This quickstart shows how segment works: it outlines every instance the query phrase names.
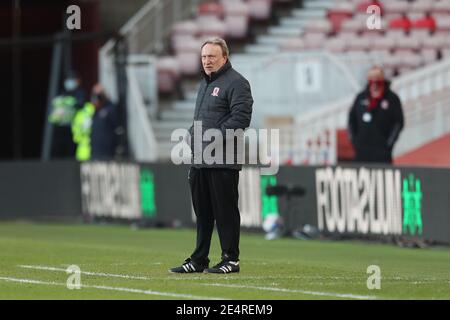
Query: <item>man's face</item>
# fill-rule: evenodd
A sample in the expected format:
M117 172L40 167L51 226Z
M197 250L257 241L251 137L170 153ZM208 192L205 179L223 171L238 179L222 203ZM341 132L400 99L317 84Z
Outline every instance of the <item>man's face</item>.
M226 62L226 57L223 56L222 50L219 45L211 44L206 44L202 49L201 55L202 63L204 70L207 75L211 75L211 73L219 70Z
M92 91L91 98L91 102L98 110L101 106L102 108L104 94L103 89L100 84L96 84L93 88Z
M383 72L381 69L376 68L369 71L368 76L369 89L371 94L371 96L376 98L380 96L383 92L385 83L385 80Z

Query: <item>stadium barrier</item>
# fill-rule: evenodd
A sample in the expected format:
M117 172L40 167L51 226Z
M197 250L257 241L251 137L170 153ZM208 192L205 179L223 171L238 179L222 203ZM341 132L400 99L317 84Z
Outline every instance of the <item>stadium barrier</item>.
M317 228L323 236L340 237L365 237L390 240L396 237L411 237L437 243L450 244L450 169L372 165L364 166L345 165L341 166L282 166L276 176L262 176L258 167L245 167L240 174L240 194L241 226L248 230L260 230L266 216L273 214L279 214L290 231L299 230L307 225ZM0 192L2 199L0 203L0 219L60 219L64 218L115 219L130 222L147 221L156 226L179 227L195 227L195 217L192 208L187 177L189 167L166 164L143 164L128 162L79 162L24 162L2 163L0 167ZM303 196L267 194L268 186L278 186L280 190L296 187L305 191Z
M10 219L52 220L59 219L72 219L80 217L81 207L80 177L79 164L73 161L43 162L33 162L4 162L0 163L0 216L1 220Z

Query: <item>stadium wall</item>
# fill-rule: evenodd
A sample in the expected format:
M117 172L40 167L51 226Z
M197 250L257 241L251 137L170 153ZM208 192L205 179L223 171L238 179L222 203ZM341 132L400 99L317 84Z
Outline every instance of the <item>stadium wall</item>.
M0 219L37 219L35 220L47 219L53 220L58 219L71 219L80 217L81 207L80 176L78 163L71 161L66 161L46 163L36 162L4 162L0 163Z
M381 239L391 239L397 237L412 237L439 243L450 244L450 173L449 169L369 165L361 166L346 165L329 167L311 166L282 166L276 176L261 176L258 167L246 167L240 173L240 203L242 228L249 230L260 230L265 217L270 214L278 214L282 216L289 231L301 230L305 225L316 227L322 234L333 238L358 236ZM179 227L195 227L195 218L191 204L187 177L189 166L176 166L168 164L143 164L128 162L62 162L45 163L37 162L13 162L0 164L0 219L44 219L81 218L147 222L154 226ZM305 193L301 196L283 194L267 195L267 186L303 189Z

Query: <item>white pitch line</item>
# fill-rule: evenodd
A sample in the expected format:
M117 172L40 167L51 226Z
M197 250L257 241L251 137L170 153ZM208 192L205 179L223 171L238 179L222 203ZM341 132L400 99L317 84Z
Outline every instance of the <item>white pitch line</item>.
M181 294L166 292L162 292L150 290L145 290L129 288L119 287L102 286L94 285L81 285L81 288L90 288L104 290L134 293L149 295L163 296L177 298L182 298L200 300L225 300L225 298L209 297L198 296L186 294ZM29 279L25 279L6 277L0 277L0 281L1 280L9 282L14 282L32 284L45 285L62 286L66 286L66 283L51 282Z
M210 279L203 276L194 276L190 275L187 277L176 277L175 275L171 276L163 277L151 277L139 276L123 274L114 274L93 272L85 271L81 271L81 274L89 275L93 276L110 277L138 280L208 280ZM285 280L304 279L319 279L324 280L329 279L336 280L343 279L341 280L362 279L358 277L332 277L310 276L236 276L234 277L226 276L222 279L229 280L261 280L274 279L279 280L287 279ZM67 269L48 266L30 265L17 265L21 268L41 270L54 271L66 272Z
M137 280L151 280L155 278L151 278L142 276L136 276L121 274L120 274L99 273L95 272L82 271L79 273L86 275L96 276L107 277L111 277L128 279ZM22 268L39 270L54 271L66 272L66 269L46 266L21 265L18 265L18 267Z
M91 276L110 277L129 279L136 280L149 280L147 281L156 280L205 280L208 278L199 276L194 277L190 276L186 278L187 277L177 277L173 276L161 277L151 277L138 276L123 274L113 274L100 272L80 271L80 274L89 275ZM28 265L17 265L17 267L28 269L40 270L49 271L66 272L67 269L48 266Z
M325 292L310 291L289 289L272 287L249 286L228 284L213 283L211 284L203 284L201 285L210 286L227 287L234 288L253 289L257 290L272 291L292 293L299 293L308 295L325 296L335 297L342 298L349 298L353 299L370 300L377 298L374 296L368 296L348 294L331 293Z

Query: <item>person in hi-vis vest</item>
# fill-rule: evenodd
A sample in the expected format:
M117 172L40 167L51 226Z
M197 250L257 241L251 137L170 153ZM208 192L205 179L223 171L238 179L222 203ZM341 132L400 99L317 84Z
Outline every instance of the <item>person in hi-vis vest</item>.
M85 161L91 159L91 143L92 121L93 116L95 112L95 106L91 102L87 102L81 109L77 111L73 120L72 124L72 128L73 140L77 146L76 149L76 159L79 161Z

